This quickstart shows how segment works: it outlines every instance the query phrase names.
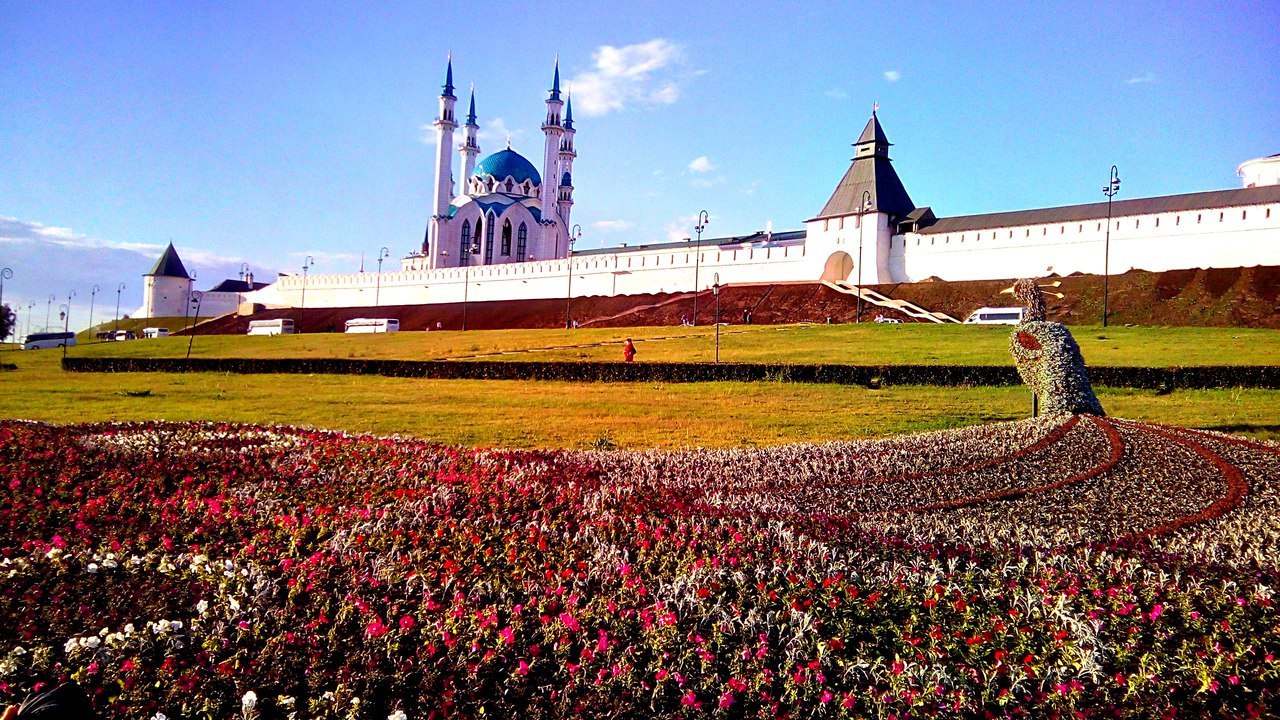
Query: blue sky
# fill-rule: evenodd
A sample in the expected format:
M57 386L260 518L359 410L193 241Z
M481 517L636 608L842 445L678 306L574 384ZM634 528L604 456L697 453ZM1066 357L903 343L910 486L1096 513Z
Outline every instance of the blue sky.
M49 1L0 5L0 261L15 271L4 298L24 306L77 291L72 324L80 324L92 286L126 285L124 306L140 305L140 276L170 239L205 287L249 262L260 278L316 255L316 271L352 270L384 244L398 257L420 244L431 203L434 138L429 128L450 50L460 97L475 82L483 155L511 144L541 167L543 104L557 53L565 84L575 89L576 146L574 222L582 224L584 248L650 242L689 234L698 210L711 212L710 236L797 227L820 209L848 165L853 142L877 101L897 169L914 201L943 216L1097 201L1111 164L1119 164L1125 198L1237 187L1236 164L1280 151L1280 5L1268 2L1173 6L1167 3L1030 4L886 3L625 3L65 3Z

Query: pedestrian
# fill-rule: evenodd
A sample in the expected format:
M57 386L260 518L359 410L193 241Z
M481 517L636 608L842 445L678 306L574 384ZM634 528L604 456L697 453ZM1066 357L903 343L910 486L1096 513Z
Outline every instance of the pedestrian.
M636 354L636 349L632 340L633 339L627 338L623 350L624 361L628 363L633 362Z
M443 324L441 321L437 321L435 325L435 329L438 330L443 330Z

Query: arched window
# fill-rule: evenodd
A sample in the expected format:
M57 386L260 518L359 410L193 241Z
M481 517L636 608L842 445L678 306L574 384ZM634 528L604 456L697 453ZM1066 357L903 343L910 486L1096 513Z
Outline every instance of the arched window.
M521 262L526 260L527 240L527 229L526 224L522 222L518 228L517 237L517 250L516 261Z
M491 216L487 219L486 226L486 242L484 248L484 264L488 265L492 263L493 256L494 230L495 219Z
M512 227L510 222L508 219L504 224L502 232L501 249L501 254L504 256L511 256Z
M470 225L469 220L463 222L461 233L461 237L459 249L459 266L463 266L469 264L467 261L469 254L471 242Z

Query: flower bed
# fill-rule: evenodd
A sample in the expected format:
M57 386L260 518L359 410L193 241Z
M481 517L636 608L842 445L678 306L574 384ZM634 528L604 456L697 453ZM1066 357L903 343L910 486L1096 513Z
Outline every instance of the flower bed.
M422 718L465 717L968 717L1261 715L1280 702L1280 620L1271 593L1278 580L1280 446L1102 418L1062 416L877 441L726 451L560 453L475 450L286 428L161 423L61 427L0 422L0 544L0 703L66 678L81 682L107 717Z

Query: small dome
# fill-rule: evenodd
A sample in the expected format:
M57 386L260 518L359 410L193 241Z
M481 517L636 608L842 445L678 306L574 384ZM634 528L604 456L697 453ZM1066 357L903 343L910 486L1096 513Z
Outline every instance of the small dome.
M517 183L522 183L528 179L536 186L541 184L540 175L532 163L518 153L508 148L488 156L481 160L475 167L472 177L491 177L500 181L510 177Z

